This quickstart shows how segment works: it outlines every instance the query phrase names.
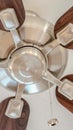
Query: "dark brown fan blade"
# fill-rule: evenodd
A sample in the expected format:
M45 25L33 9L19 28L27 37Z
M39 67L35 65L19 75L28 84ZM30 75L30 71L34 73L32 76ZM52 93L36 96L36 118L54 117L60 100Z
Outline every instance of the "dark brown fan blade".
M27 100L22 99L24 102L24 106L22 112L22 114L20 118L15 119L7 118L9 117L5 116L5 112L7 107L7 105L9 101L12 97L7 99L6 99L2 102L0 104L0 130L26 130L27 125L28 123L30 111L30 109L29 104L25 101Z
M23 23L25 18L25 12L24 7L22 1L23 0L0 0L0 11L4 10L2 9L10 8L14 8L20 24L19 28ZM0 28L1 30L5 30L3 26L2 25L1 20L0 23Z

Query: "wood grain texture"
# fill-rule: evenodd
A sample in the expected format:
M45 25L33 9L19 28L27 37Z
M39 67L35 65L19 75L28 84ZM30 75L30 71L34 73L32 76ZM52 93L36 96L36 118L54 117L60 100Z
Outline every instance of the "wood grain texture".
M73 99L72 101L70 100L60 93L59 94L58 87L56 87L56 96L58 101L67 109L71 112L73 113ZM68 75L66 76L60 80L67 79L68 79L73 82L73 75Z
M73 5L69 10L58 19L55 25L54 30L55 38L56 36L56 34L60 31L67 25L70 23L73 23ZM70 42L66 47L66 48L73 49L73 42Z
M4 10L2 9L10 8L14 8L20 24L19 28L23 23L25 18L25 12L24 7L22 1L23 0L0 0L0 11ZM0 22L0 28L1 30L5 30L2 25L1 20Z
M9 101L11 98L9 98L5 100L1 103L0 104L0 130L26 130L27 125L29 117L30 109L28 104L24 99L23 102L24 100L24 105L21 117L17 119L11 119L5 116L5 111L7 107L7 105Z

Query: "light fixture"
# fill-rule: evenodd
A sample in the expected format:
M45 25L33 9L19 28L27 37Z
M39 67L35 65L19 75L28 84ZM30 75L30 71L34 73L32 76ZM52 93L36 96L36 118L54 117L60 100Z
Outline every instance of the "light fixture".
M21 39L16 29L19 25L19 23L14 10L15 9L10 8L3 10L0 14L0 18L4 27L8 32L8 29L11 33L15 44L15 48L11 51L7 59L1 62L0 63L0 68L5 69L6 73L12 77L12 80L16 80L14 81L20 84L24 84L24 91L27 93L33 93L40 92L46 89L48 89L48 82L50 82L53 84L60 86L61 89L62 87L62 91L65 90L66 86L70 86L68 87L71 88L71 85L69 81L68 80L62 81L61 81L55 76L50 72L49 67L48 68L49 62L48 55L53 52L53 50L61 44L61 45L65 46L70 42L73 40L73 24L69 24L61 31L57 34L57 39L54 39L53 36L53 26L45 20L44 20L38 16L38 15L31 11L26 11L26 20L24 24L19 30L20 34L22 38L23 39L24 30L25 30L25 34L24 37L27 37L23 40L25 40L25 42L22 40ZM33 35L35 36L30 38L29 32L30 26L32 28L32 32L30 32L31 33L36 31L38 35ZM69 96L70 98L70 94L69 92ZM62 51L63 53L63 48ZM24 29L23 28L24 25ZM65 94L66 96L66 93Z

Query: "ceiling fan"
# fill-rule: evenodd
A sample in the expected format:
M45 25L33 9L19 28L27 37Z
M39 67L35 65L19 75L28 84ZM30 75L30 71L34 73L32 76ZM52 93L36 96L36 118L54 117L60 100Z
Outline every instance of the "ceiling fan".
M54 50L60 46L63 46L62 51L63 54L63 50L70 42L73 41L73 24L71 23L70 22L67 26L57 33L57 38L55 39L53 35L53 28L52 24L43 19L37 14L29 10L25 11L26 15L25 21L23 25L21 27L20 24L22 24L18 18L15 10L11 7L9 8L3 9L0 13L0 18L2 25L3 25L1 29L8 31L11 33L15 46L10 52L7 58L1 61L0 64L0 68L3 75L6 79L6 83L8 79L8 84L10 81L10 85L12 81L12 85L14 86L17 86L17 84L22 85L24 85L24 92L29 94L30 93L35 93L43 91L49 88L50 82L51 84L59 86L59 89L62 94L70 100L73 100L73 86L72 82L67 79L60 81L60 79L54 75L53 74L49 69L49 60L48 56L52 53L54 52ZM30 27L32 27L33 25L33 30L29 31ZM63 56L65 56L66 53L65 52ZM6 77L6 74L9 76L9 77ZM30 36L31 32L33 35ZM37 35L35 36L35 31ZM54 125L54 122L52 122L53 124L51 125ZM37 29L38 27L39 29L39 30ZM56 120L55 120L56 122L58 121ZM19 27L19 32L18 30ZM60 67L59 65L58 68ZM4 82L4 77L3 79ZM6 86L8 85L7 83Z

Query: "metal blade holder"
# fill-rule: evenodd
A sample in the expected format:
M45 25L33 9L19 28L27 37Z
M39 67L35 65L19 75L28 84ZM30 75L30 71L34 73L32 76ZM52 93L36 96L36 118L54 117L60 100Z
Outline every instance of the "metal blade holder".
M17 48L24 45L24 44L19 35L17 31L18 30L16 30L19 25L19 23L14 9L12 8L8 8L0 12L0 19L3 25L6 30L11 32L15 45L16 49Z
M58 86L59 88L60 93L61 93L65 96L70 100L73 100L73 83L67 79L65 79L62 81L61 81L54 76L48 71L43 75L43 77L44 79L52 83L53 84Z
M16 94L15 98L10 99L8 105L6 109L5 115L10 118L15 118L13 119L21 117L21 115L24 103L22 99L21 101L22 93L23 95L24 86L25 85L21 84L19 85L18 85Z
M50 53L51 51L57 47L57 46L62 45L65 47L67 45L72 41L73 41L73 24L71 23L70 22L67 26L58 33L57 34L57 39L54 40L48 44L45 45L43 49L43 51L44 51L46 55Z

